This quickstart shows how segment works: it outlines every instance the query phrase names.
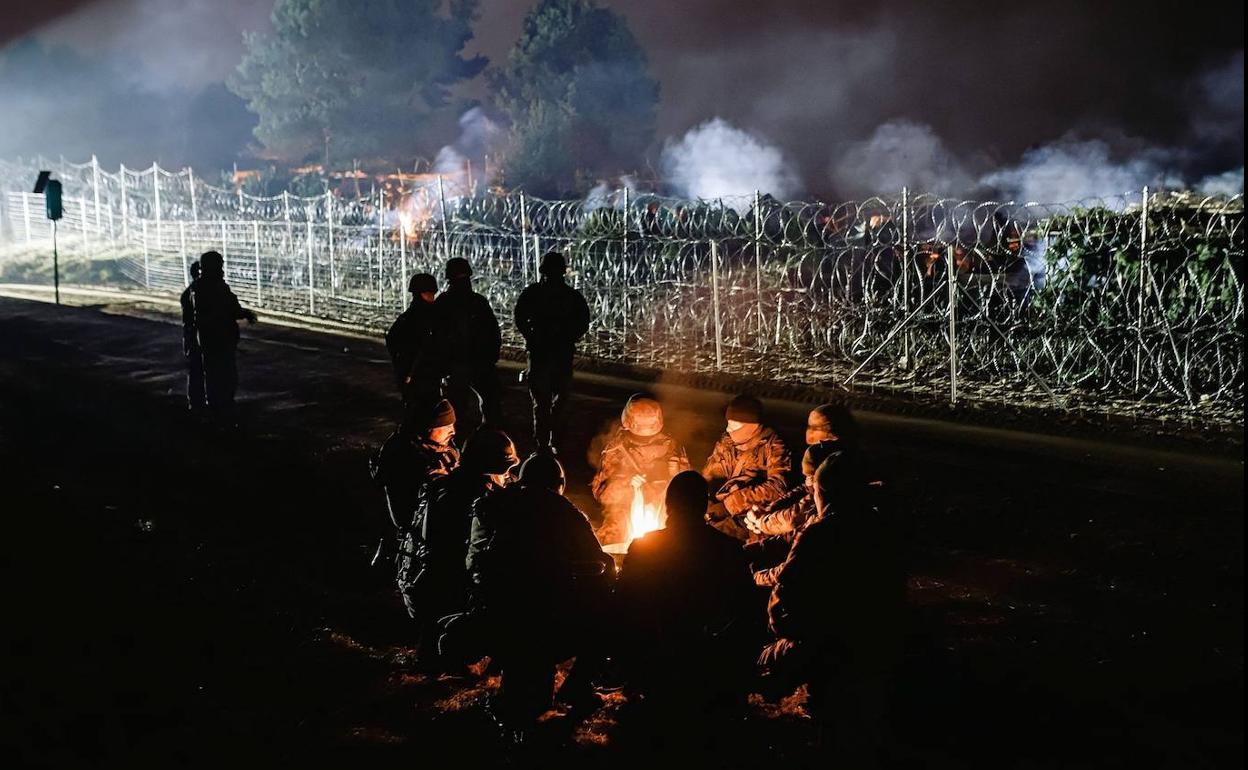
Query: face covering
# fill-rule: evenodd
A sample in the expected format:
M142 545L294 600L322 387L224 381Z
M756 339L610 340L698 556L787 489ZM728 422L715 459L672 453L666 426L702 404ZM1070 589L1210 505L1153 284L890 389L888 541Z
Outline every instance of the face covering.
M761 425L757 423L744 423L741 427L734 431L728 431L729 436L736 445L741 445L747 442L755 436L761 428Z

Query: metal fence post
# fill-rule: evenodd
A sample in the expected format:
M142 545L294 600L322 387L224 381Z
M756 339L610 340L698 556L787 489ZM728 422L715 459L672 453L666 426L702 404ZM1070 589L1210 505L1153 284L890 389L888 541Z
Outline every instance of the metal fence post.
M188 258L186 243L185 222L179 221L179 228L180 249L184 276L184 283L189 284L190 280Z
M950 398L951 404L956 404L957 398L958 351L956 333L957 281L955 263L955 246L951 243L947 248L947 256L946 260L949 307L948 312L948 328L950 352Z
M193 168L187 167L188 187L190 196L192 220L193 224L198 225L197 200L194 183Z
M144 282L145 288L150 288L149 253L147 226L147 221L145 218L142 222L143 262L144 270Z
M332 191L325 191L326 205L327 235L327 246L331 278L330 283L330 297L336 296L337 279L335 253L334 247L333 204Z
M758 318L757 335L760 350L765 348L766 339L761 272L762 226L761 203L760 191L756 189L754 196L754 227L756 282L756 305Z
M282 194L284 219L286 227L286 232L288 248L293 249L293 231L290 214L289 192L284 190Z
M315 315L314 294L314 267L313 244L312 221L312 212L310 208L306 210L306 233L307 249L308 271L308 293L309 315Z
M154 162L152 167L154 198L154 220L155 222L157 245L159 249L162 245L161 238L161 203L160 198L159 175L160 171L158 165Z
M716 241L710 241L711 258L713 315L715 338L716 371L722 371L723 365L722 342L722 330L718 265L719 261L718 254L718 245Z
M84 255L92 251L88 245L87 218L87 209L85 196L80 196L80 206L81 218L80 227L82 236L83 250Z
M910 269L909 246L909 209L908 188L903 186L901 199L902 205L900 255L899 262L902 272L902 303L901 314L903 319L909 316L909 297ZM908 370L912 367L911 356L911 332L908 327L902 337L903 347L903 352L902 356L903 368Z
M221 243L223 262L223 268L226 276L228 277L228 261L229 257L228 246L228 241L227 224L225 220L221 220Z
M28 244L32 240L31 231L30 211L29 202L30 193L22 193L23 212L25 240Z
M1146 288L1147 249L1149 202L1149 189L1146 185L1142 191L1140 238L1139 279L1137 303L1137 344L1135 360L1133 390L1139 392L1142 370L1144 328L1144 297Z
M407 306L407 286L408 282L406 260L406 227L401 219L400 221L399 236L400 258L401 285L399 289L400 305L400 310L405 310Z
M444 193L444 187L442 175L437 176L442 218L442 226L444 241L444 254L446 259L450 260L450 245L448 224L449 216L446 205L446 201Z
M533 269L535 278L533 279L536 281L540 280L540 274L539 270L540 266L540 242L538 233L534 233L532 236L532 248L534 256Z
M92 174L92 181L95 216L95 229L98 235L102 229L102 222L100 196L99 185L100 187L99 172L99 165L97 157L93 154L91 158Z
M256 275L255 279L256 301L257 305L262 305L262 299L261 265L260 256L260 226L258 221L253 220L253 235L254 255L255 271Z
M528 263L527 259L528 239L527 214L525 194L521 191L519 194L520 210L521 240L520 258L523 282L527 285L529 281L528 278Z
M623 311L624 353L627 358L627 348L631 315L631 278L629 273L628 234L627 217L629 206L629 194L628 187L623 188L623 230L621 264L623 271Z
M119 165L119 182L121 203L120 207L122 223L122 232L123 242L128 243L129 234L128 227L128 206L127 195L126 172L124 164Z
M378 308L384 307L384 278L383 245L385 229L384 190L379 185L377 202L378 224L377 258L378 270Z

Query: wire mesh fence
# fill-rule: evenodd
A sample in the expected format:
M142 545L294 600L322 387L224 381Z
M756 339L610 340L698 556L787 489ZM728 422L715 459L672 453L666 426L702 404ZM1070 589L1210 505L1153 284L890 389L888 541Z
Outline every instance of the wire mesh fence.
M442 179L376 188L358 195L256 196L207 184L190 170L104 170L92 163L51 163L65 185L65 218L59 225L60 247L88 258L107 253L133 285L153 292L178 293L197 254L212 248L226 256L228 281L243 301L254 305L381 330L405 306L407 278L420 271L440 275L445 258L462 255L474 266L476 288L490 299L503 324L507 344L523 345L510 320L513 306L546 250L561 250L569 257L571 282L584 293L593 311L594 323L581 349L587 357L668 371L729 374L764 382L879 391L922 398L1159 415L1242 424L1244 365L1243 196L1206 198L1144 190L1114 198L1053 204L958 201L900 191L898 196L837 204L780 201L760 194L710 201L679 200L625 190L576 201L541 201L520 193L476 192ZM37 244L51 235L42 197L21 191L35 175L36 163L0 163L0 237L15 244Z

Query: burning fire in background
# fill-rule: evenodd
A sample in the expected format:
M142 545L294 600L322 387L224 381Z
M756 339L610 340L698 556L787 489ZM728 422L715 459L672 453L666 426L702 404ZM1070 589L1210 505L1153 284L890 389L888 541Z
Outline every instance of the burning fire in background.
M663 528L665 524L665 513L657 506L645 502L641 489L638 485L634 490L630 508L628 541L632 541L651 531Z

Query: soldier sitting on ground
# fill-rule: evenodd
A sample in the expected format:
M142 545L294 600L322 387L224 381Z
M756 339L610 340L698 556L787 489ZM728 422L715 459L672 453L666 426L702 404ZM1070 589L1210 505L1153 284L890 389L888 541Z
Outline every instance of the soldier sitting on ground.
M691 715L734 713L744 706L751 679L756 650L764 635L764 618L740 543L707 525L705 518L709 495L706 481L696 471L685 471L673 478L666 491L667 528L652 531L631 543L615 588L613 608L617 624L613 647L632 704L640 706L651 724L685 731Z
M780 498L749 512L745 517L744 524L755 536L782 535L800 529L803 523L814 514L812 487L813 473L819 463L815 463L809 470L803 469L803 483L792 487ZM822 404L809 412L804 440L808 448L826 441L834 442L838 449L856 449L858 445L858 431L857 424L848 408L831 404Z
M745 515L755 506L762 506L780 498L788 487L786 477L791 467L790 455L783 441L773 429L762 424L764 406L753 396L741 395L732 399L725 410L726 430L714 447L703 469L703 476L708 480L715 502L709 517L716 528L741 540L747 540L750 535L743 522Z
M412 587L422 564L415 554L421 536L416 532L430 482L449 473L459 464L459 452L451 441L454 437L455 411L448 401L442 400L430 408L413 407L409 409L400 427L388 437L370 463L372 478L383 488L394 535L399 542L398 576L399 589L410 616L417 620L421 616ZM374 558L375 563L385 555L385 540Z
M474 433L465 445L459 465L447 474L431 479L424 497L423 514L417 514L417 523L413 530L413 558L419 562L414 584L408 592L417 610L420 642L419 657L422 665L432 670L455 670L459 666L446 664L438 658L433 644L439 632L438 620L466 609L468 585L466 563L473 505L507 485L512 469L519 463L514 444L506 434L496 429L484 428Z
M591 490L595 499L603 508L605 521L598 534L603 543L623 543L629 539L629 511L636 490L640 490L644 503L660 508L668 481L675 475L690 468L684 448L663 430L663 411L658 401L646 394L636 394L630 397L623 409L618 429L612 433L601 452L598 469L591 482Z
M832 744L847 767L869 767L880 744L888 677L899 656L905 595L905 576L895 538L896 524L888 520L889 509L879 492L872 492L862 465L854 455L832 455L816 471L815 498L818 514L797 535L789 554L780 569L768 604L769 625L777 640L763 648L758 662L764 672L760 683L764 693L777 699L805 682L808 686L808 709L814 718L833 731Z
M473 610L482 614L484 652L496 659L502 671L502 686L493 712L511 737L520 740L551 705L556 663L577 656L577 665L559 690L559 699L578 707L595 702L583 663L589 663L598 656L596 638L614 570L611 557L603 553L586 516L563 496L565 477L559 461L551 454L534 454L523 463L518 481L480 500L475 506L467 561Z

